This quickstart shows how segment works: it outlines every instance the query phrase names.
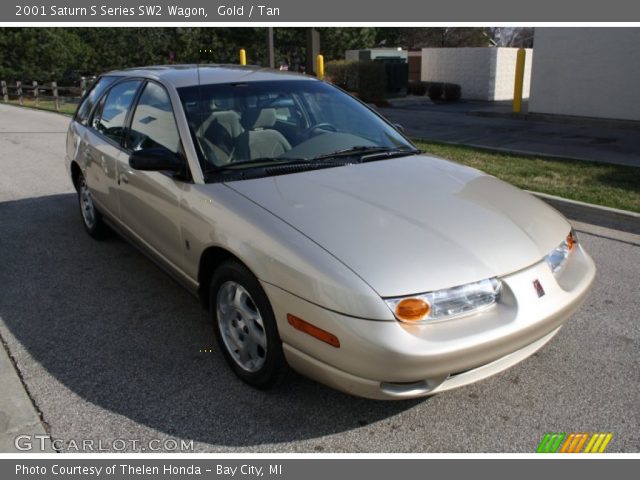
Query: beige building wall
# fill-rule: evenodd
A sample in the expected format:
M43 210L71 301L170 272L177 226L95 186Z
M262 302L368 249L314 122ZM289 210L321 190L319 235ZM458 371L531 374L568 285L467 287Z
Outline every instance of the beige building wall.
M629 120L640 120L640 28L536 28L534 41L535 57L533 63L529 112Z
M516 48L501 48L422 48L421 80L456 83L462 86L462 98L493 101L498 100L512 100L515 76ZM529 97L529 92L532 51L527 48L523 92L524 99Z
M495 72L493 76L495 80L493 86L494 100L512 100L514 91L515 73L517 53L517 48L495 48L497 57L495 63ZM525 49L525 65L523 87L523 98L530 98L530 85L533 51L530 49Z

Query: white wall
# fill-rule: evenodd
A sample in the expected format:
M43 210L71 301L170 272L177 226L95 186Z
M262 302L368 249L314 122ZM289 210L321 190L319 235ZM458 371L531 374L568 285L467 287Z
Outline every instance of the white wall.
M529 112L633 120L640 120L640 28L536 28L534 41L535 57L533 64L531 94Z
M498 48L492 50L496 51L497 58L495 64L495 72L493 76L495 80L493 87L494 95L493 100L513 100L517 52L517 48ZM525 65L523 85L523 98L529 98L530 94L530 85L533 53L531 49L525 49Z
M462 98L494 101L495 100L511 100L513 96L517 48L423 48L422 53L421 80L426 81L432 81L456 83L462 86ZM532 51L527 48L523 92L523 96L528 99L530 79Z

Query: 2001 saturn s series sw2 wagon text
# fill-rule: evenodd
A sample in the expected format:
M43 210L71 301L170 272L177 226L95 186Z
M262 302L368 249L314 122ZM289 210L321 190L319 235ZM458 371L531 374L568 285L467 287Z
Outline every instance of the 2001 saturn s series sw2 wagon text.
M328 83L307 76L250 67L186 65L142 68L108 73L98 78L80 105L70 125L67 140L67 168L77 190L83 224L90 235L100 239L108 226L130 239L200 297L208 309L220 347L229 365L242 380L256 387L270 386L288 366L318 381L353 394L376 399L399 399L429 395L476 381L517 364L547 343L586 297L596 271L567 220L534 197L477 170L422 154L399 130L361 102Z

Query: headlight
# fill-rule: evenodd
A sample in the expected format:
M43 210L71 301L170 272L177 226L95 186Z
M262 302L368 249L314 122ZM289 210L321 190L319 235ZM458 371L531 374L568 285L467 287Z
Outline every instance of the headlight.
M501 289L501 282L496 278L492 278L455 287L412 296L387 299L385 301L398 320L410 323L434 321L452 318L467 313L479 310L490 306L498 301Z
M573 228L562 243L546 256L546 261L553 273L557 273L561 269L577 242L577 238Z

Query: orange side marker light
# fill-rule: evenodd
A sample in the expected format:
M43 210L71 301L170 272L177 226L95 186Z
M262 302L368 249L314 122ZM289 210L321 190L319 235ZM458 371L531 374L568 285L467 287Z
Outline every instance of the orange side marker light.
M330 345L336 348L340 348L340 343L338 337L295 316L291 314L287 314L288 323L296 329Z

